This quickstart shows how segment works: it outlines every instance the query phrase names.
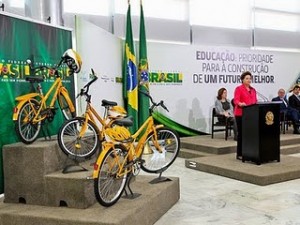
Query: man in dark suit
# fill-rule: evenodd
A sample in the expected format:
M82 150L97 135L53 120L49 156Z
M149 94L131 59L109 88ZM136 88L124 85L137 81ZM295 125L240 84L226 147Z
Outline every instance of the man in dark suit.
M285 95L285 90L283 89L279 89L278 92L278 96L272 99L272 101L279 101L283 102L280 105L280 113L282 113L288 118L292 121L294 130L293 134L300 134L299 130L298 130L300 115L299 111L296 109L291 107L288 102ZM290 97L289 100L290 102ZM300 104L300 99L299 102Z
M300 100L299 96L300 86L296 85L295 85L292 90L293 94L289 97L289 106L295 109L299 112L300 112Z

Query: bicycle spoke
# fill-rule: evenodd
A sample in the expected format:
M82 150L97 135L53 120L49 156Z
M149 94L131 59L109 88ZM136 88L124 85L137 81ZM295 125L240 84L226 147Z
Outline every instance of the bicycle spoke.
M87 128L86 132L81 135L81 130L84 123L84 118L78 117L66 122L59 130L58 138L58 142L60 147L64 153L70 156L75 157L82 158L82 159L91 157L98 149L100 143L98 133L98 129L92 123L88 122L87 124Z
M121 173L120 168L121 170L123 164L126 159L124 155L126 154L126 150L122 148L115 147L115 149L112 149L107 152L106 155L100 165L98 176L94 181L95 188L95 192L97 199L99 203L105 206L110 206L117 202L121 195L125 186L127 177L127 171Z
M38 107L38 102L34 100L29 101L24 104L21 108L18 117L16 125L16 129L17 133L22 141L23 142L27 144L31 143L37 139L41 126L41 122L39 122L35 124L32 123L32 119L35 117L35 113L34 109Z
M162 128L157 130L157 139L154 134L149 135L144 148L146 153L141 156L144 161L141 168L148 172L157 172L161 171L165 169L173 163L178 154L179 150L179 144L180 144L178 135L173 131L167 128Z

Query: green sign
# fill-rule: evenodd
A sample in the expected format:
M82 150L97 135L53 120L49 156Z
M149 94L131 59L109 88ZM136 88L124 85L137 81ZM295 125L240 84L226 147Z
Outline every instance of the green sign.
M25 77L30 75L29 68L25 61L30 58L36 66L44 65L53 66L60 61L62 55L67 49L72 48L72 36L71 31L51 26L45 25L0 14L0 98L0 152L0 193L4 193L3 176L3 168L2 147L7 144L20 142L16 134L12 117L13 109L16 104L15 97L31 92L31 87L29 83L25 81ZM64 84L67 88L71 96L74 97L74 78L68 76L67 67L62 67L59 71L64 80ZM54 120L49 126L50 134L56 134L63 119L61 112L58 112ZM43 91L46 92L53 83L55 77L51 73L46 75L46 79L42 84Z

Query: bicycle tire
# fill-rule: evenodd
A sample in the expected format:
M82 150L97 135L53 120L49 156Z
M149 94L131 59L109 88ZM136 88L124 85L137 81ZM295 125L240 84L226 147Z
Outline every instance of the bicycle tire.
M78 136L82 126L85 122L85 118L81 117L77 117L67 121L63 124L59 130L58 135L58 143L63 152L68 156L72 158L79 159L87 159L96 153L99 148L100 144L99 135L99 131L97 127L89 120L87 126L87 130L84 135L84 136L79 139Z
M32 108L32 106L36 109L38 109L39 105L38 101L34 99L31 99L29 103L29 101L24 104L20 109L15 125L15 129L17 134L22 142L26 144L30 144L34 142L38 137L39 133L41 129L41 121L35 124L33 124L29 121L35 116L35 113Z
M69 120L75 117L76 116L76 112L75 111L73 112L71 111L70 106L67 100L66 101L66 97L62 94L59 94L58 99L58 103L63 115L66 120Z
M120 167L126 159L125 155L126 157L127 152L125 147L121 145L116 145L107 152L99 166L99 171L96 178L94 178L94 190L97 201L103 206L108 207L114 205L120 198L125 188L126 183L127 179L127 171L124 172L120 178L116 176L117 171L119 171Z
M141 157L143 161L141 165L142 170L149 173L159 173L164 171L174 162L177 157L179 153L180 147L180 140L179 136L176 131L166 127L163 127L156 130L157 134L157 140L163 152L159 152L153 144L154 132L151 132L146 139L142 155Z

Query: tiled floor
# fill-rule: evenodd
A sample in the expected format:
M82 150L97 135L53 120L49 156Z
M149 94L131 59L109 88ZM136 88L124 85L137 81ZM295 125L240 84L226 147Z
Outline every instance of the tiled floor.
M177 158L174 164L165 173L165 175L172 176L178 176L180 180L181 198L178 203L171 208L166 214L155 223L155 225L237 225L255 225L259 224L284 225L293 225L300 224L300 179L264 186L259 186L216 175L206 173L186 168L184 165L185 160L182 158ZM294 156L299 157L299 154Z

